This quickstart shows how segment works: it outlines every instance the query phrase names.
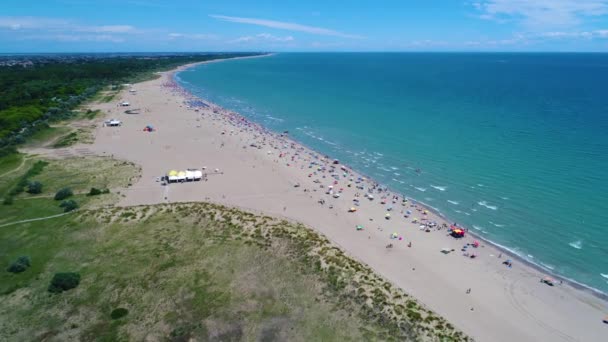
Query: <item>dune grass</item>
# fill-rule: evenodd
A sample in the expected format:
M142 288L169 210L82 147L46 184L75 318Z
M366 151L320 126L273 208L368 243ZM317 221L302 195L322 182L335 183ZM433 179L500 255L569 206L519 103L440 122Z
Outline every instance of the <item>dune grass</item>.
M119 208L111 205L117 199L116 194L93 196L84 195L91 187L106 188L127 187L137 176L140 170L132 164L111 159L87 157L51 161L35 179L46 185L41 195L19 194L11 206L0 206L0 224L30 218L53 215L62 212L51 196L61 187L70 187L82 209L66 216L0 227L0 341L42 340L49 341L122 341L130 340L179 341L235 341L239 340L290 341L341 341L380 340L460 341L468 338L455 328L365 266L347 256L335 245L305 226L210 203L170 204ZM73 271L81 276L78 287L59 294L50 294L47 289L54 274ZM17 274L4 271L8 265L22 255L31 258L31 267Z

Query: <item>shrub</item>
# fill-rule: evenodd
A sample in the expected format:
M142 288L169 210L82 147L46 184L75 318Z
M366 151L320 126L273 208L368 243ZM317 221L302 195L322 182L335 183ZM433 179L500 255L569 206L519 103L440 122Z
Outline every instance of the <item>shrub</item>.
M94 196L99 195L103 193L102 190L98 189L93 187L92 189L91 187L89 194L88 192L88 196Z
M73 193L71 189L69 188L62 188L55 194L54 199L57 200L63 200L73 195Z
M80 274L71 272L67 272L65 273L57 273L54 275L48 288L48 291L52 293L59 293L75 288L79 285L80 279Z
M19 256L15 261L11 263L7 269L8 272L15 273L20 273L24 271L31 266L31 260L29 256Z
M37 181L30 181L27 185L27 190L25 191L31 194L40 194L42 191L42 187L43 187L42 183L41 183Z
M74 210L78 208L78 205L76 201L69 199L71 200L65 200L61 202L60 207L64 208L64 212L68 212Z
M115 308L111 313L111 318L114 320L119 319L127 315L128 314L128 310L124 308Z
M8 195L4 198L3 203L3 205L12 205L13 203L13 197L9 195Z

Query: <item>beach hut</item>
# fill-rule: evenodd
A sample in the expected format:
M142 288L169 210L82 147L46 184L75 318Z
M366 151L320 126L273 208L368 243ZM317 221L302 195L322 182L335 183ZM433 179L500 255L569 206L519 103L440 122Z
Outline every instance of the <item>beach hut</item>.
M194 181L194 170L188 169L185 172L186 180L189 181Z
M178 171L174 170L172 170L167 173L167 180L170 182L176 182L178 180L177 175L178 175Z
M186 172L184 171L179 171L177 174L177 181L182 182L186 181Z

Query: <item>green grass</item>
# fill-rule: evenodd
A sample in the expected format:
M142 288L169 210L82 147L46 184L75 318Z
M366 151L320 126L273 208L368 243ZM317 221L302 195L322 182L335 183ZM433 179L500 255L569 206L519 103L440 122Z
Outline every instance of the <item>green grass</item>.
M81 115L84 119L91 120L92 120L98 117L98 116L103 113L99 110L94 110L86 109Z
M22 146L27 148L43 146L52 141L66 134L72 130L71 128L64 126L52 126L36 132L32 136L28 137L27 142Z
M23 154L16 153L14 154L10 154L6 156L0 157L0 175L2 175L15 169L20 166L23 160L24 156Z
M107 189L119 187L125 187L134 180L139 171L133 164L108 158L95 157L87 158L73 158L62 160L46 160L49 164L45 166L41 173L31 177L32 181L40 181L43 185L43 190L41 194L32 195L27 193L22 193L15 196L12 205L0 205L0 224L58 214L64 212L59 206L60 202L53 199L56 192L61 188L70 187L76 195L71 199L75 199L81 208L86 208L90 205L100 205L112 203L117 195L113 193L96 196L86 196L92 187ZM19 181L26 173L29 168L23 168L23 172L14 174L4 177L0 177L0 190L4 190L3 194L7 194L9 190L15 187ZM33 164L41 159L28 159L28 165Z
M4 303L0 311L0 339L17 341L43 335L56 340L140 340L153 336L162 339L178 338L204 340L215 335L218 340L245 339L258 339L346 341L363 339L358 326L367 325L363 320L350 318L347 312L326 301L319 285L319 278L311 274L303 274L299 264L293 262L280 245L268 250L239 241L213 238L224 226L208 219L196 226L180 224L178 214L163 215L159 213L142 222L99 223L88 214L78 218L62 218L0 230L1 262L6 264L20 255L30 255L33 266L22 274L0 273L0 298ZM48 296L45 288L55 272L79 272L82 277L80 287L60 295ZM119 307L128 308L128 315L118 320L112 320L110 312Z
M71 132L61 137L55 142L53 143L52 147L57 148L67 147L73 145L78 142L78 133L74 131Z

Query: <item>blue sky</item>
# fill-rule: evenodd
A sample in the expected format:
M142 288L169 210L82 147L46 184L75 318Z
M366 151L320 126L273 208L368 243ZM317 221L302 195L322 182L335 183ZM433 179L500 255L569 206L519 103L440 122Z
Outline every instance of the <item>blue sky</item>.
M0 52L63 52L206 51L599 51L608 52L608 0L371 0L260 0L250 1L212 0L0 0Z

